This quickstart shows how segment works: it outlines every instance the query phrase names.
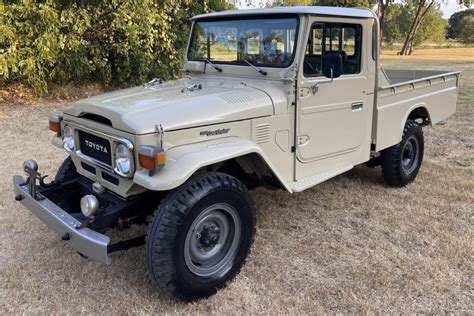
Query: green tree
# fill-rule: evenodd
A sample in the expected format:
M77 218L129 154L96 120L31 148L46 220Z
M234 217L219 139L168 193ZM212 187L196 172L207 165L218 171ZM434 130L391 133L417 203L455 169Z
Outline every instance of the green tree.
M413 41L413 46L415 47L425 42L432 42L439 43L445 41L447 21L443 17L442 11L438 8L434 8L428 11L419 27L419 29Z
M457 12L452 15L451 16L448 21L447 36L449 38L458 38L461 31L462 30L461 25L464 17L467 16L474 16L474 9L468 9L463 11Z
M266 7L286 6L309 6L313 5L314 0L275 0L277 1L267 3Z
M46 91L50 82L65 83L69 82L96 81L109 85L126 86L139 84L155 76L167 79L176 77L180 67L189 31L189 18L196 14L232 8L225 0L206 0L202 1L184 0L110 0L106 1L92 0L8 0L0 3L0 84L4 85L14 81L27 83L40 92Z
M419 28L425 16L436 3L435 0L414 0L412 1L407 1L405 8L413 13L413 17L411 20L410 26L407 33L401 50L399 55L411 55L414 47L414 42Z
M410 55L412 52L414 47L414 43L417 33L422 22L425 17L433 8L437 7L438 3L437 0L405 0L404 2L407 7L414 6L415 10L414 11L415 13L412 20L408 31L405 38L403 46L400 52L400 55ZM470 7L471 5L471 0L455 0L458 4L463 5Z
M405 4L394 4L390 6L386 13L386 22L382 26L384 35L384 39L387 43L391 43L403 41L410 30L410 27L417 9L417 4L413 2ZM438 6L426 12L426 14L421 22L413 39L412 46L412 50L418 45L426 41L439 42L444 39L445 33L446 22L443 18Z
M403 14L403 6L400 4L394 4L389 7L386 11L385 16L385 22L381 25L383 36L383 40L388 43L391 44L402 41L405 31L406 33L407 24L406 15Z
M462 20L461 27L461 31L459 35L459 39L465 43L471 44L474 43L474 15L469 15L471 16L465 16Z
M278 0L273 2L273 3L266 5L270 7L277 6L308 6L312 5L319 6L327 6L350 7L372 7L378 0Z
M377 3L377 16L379 20L379 24L380 28L379 31L379 39L380 43L382 42L383 38L383 32L386 21L386 16L387 12L392 4L393 4L394 0L378 0Z
M377 4L377 0L324 0L315 0L314 3L316 5L328 6L349 7L372 7L376 2Z

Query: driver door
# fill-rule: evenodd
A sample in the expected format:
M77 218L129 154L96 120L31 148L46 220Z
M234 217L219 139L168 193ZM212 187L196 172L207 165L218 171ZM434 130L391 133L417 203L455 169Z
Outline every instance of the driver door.
M362 64L363 58L362 25L354 23L336 23L332 22L317 22L312 25L308 39L303 68L303 78L299 80L299 92L298 121L297 132L298 136L296 178L300 179L315 174L353 163L357 151L361 146L365 135L366 110L372 108L366 105L367 75ZM343 70L340 77L330 80L322 75L322 56L329 52L341 55L343 62Z

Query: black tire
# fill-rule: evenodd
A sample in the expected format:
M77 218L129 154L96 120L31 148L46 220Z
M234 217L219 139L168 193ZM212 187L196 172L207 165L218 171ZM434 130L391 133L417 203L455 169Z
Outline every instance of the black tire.
M400 143L393 146L382 151L381 156L382 173L387 184L394 187L402 187L415 180L422 163L424 151L424 141L422 129L414 120L407 120L404 128L402 140Z
M206 172L193 177L180 187L169 192L161 202L154 214L153 220L149 224L146 243L146 256L149 274L152 280L159 288L172 297L182 300L188 301L210 296L221 288L239 272L250 250L253 240L255 229L255 211L249 194L246 187L237 179L226 174L214 172ZM210 214L218 215L218 208L227 208L232 209L232 214L227 215L227 211L221 210L224 219L228 216L227 221L234 223L234 229L232 234L230 228L221 247L218 243L211 246L203 236L210 236L213 232L204 221L202 230L197 228L196 223L203 215ZM210 259L199 266L188 256L194 252L186 250L191 248L195 249L195 244L209 246L211 250L218 246L222 249L215 257L218 263L211 267L217 270L209 275L199 275L206 267L207 263ZM213 241L220 240L221 236L214 235ZM225 230L219 226L223 236ZM226 249L228 240L231 245ZM215 213L209 213L209 209ZM228 228L233 225L229 223ZM212 223L213 228L217 227ZM191 229L196 226L196 230Z
M70 156L68 156L63 162L59 168L55 177L55 182L59 182L59 183L71 181L75 179L78 175L74 164Z

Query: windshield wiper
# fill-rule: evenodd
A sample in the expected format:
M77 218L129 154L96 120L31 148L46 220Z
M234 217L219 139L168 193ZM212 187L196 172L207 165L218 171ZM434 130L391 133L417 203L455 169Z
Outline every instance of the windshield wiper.
M208 64L213 67L213 68L219 72L222 72L223 71L221 67L218 66L213 63L208 59L206 58L202 58L204 59L199 59L199 60L204 62L204 63Z
M254 69L261 74L265 76L267 75L267 72L254 65L249 61L245 59L242 59L242 61L243 61L253 68Z

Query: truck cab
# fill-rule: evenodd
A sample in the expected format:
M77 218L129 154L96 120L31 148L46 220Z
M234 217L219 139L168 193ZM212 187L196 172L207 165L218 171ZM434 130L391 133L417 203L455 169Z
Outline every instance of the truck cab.
M460 72L385 70L379 67L378 19L372 10L357 8L306 7L281 8L229 11L199 15L191 19L191 30L181 78L167 83L156 78L142 86L112 92L79 101L49 119L50 129L55 132L52 143L69 154L53 181L48 184L38 171L38 164L29 159L22 166L28 177L14 176L15 198L28 208L81 254L107 264L111 262L110 253L145 244L149 275L155 284L169 295L179 299L190 300L211 295L237 274L250 249L255 231L255 210L248 191L257 186L300 192L364 163L372 167L381 165L382 174L388 185L398 188L414 181L420 169L424 150L423 127L439 123L455 112ZM132 223L148 225L147 234L112 245L106 231L111 228L127 229Z

